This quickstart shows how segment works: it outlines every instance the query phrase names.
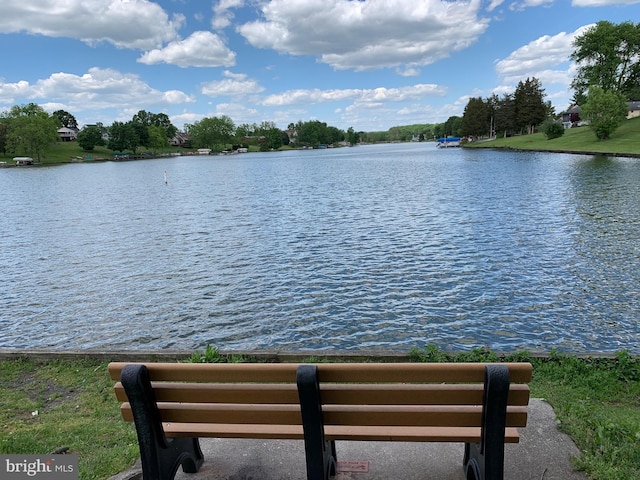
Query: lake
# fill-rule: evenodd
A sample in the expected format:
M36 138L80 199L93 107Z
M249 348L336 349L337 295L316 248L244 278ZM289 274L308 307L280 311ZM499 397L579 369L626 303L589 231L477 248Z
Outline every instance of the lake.
M640 161L632 159L560 154L436 148L429 142L320 150L172 158L154 160L0 169L0 286L0 348L37 349L201 350L208 344L224 350L368 350L401 352L431 344L453 352L484 346L503 352L520 350L586 353L628 351L640 354Z

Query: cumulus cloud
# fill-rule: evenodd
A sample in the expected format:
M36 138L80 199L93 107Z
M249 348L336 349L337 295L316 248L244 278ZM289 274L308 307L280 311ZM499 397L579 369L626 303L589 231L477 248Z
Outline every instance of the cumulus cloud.
M92 109L129 108L133 105L140 105L142 109L152 105L173 105L193 102L194 98L178 90L159 91L153 88L144 82L136 75L122 73L112 69L91 68L88 72L82 75L78 75L60 72L52 74L48 78L39 80L34 85L24 81L13 84L9 84L0 82L0 99L9 103L26 98L31 100L46 99L51 103L58 101L77 111L85 111L89 104Z
M346 100L350 100L358 104L380 105L385 103L398 102L403 102L422 99L427 96L440 96L445 94L445 88L434 84L418 84L413 86L394 88L356 89L346 89L324 90L317 89L303 90L291 90L280 94L270 95L263 100L262 104L266 106L280 106L297 105L313 103L325 103Z
M231 66L235 65L236 54L229 49L218 35L207 31L197 31L184 40L179 40L169 43L166 47L159 49L155 49L147 52L138 59L138 62L150 65L151 64L165 63L179 66L180 67L208 67Z
M176 38L178 29L185 23L184 15L176 15L171 18L158 4L147 0L66 0L62 2L58 0L41 0L28 2L23 0L3 0L0 4L0 33L11 33L24 32L52 37L63 37L77 39L91 45L101 42L108 42L120 48L139 49L143 50L157 47Z
M212 22L212 27L216 29L222 29L229 26L234 17L233 9L244 7L244 0L220 0L218 3L214 4L213 9L214 16Z
M418 0L411 2L400 0L272 0L261 5L262 19L241 25L236 29L255 47L269 49L292 55L312 55L336 69L353 69L358 71L405 65L412 67L428 65L448 56L452 52L464 49L474 43L487 27L489 20L479 17L480 0Z
M506 58L496 62L496 71L505 81L516 82L526 78L535 76L544 83L559 83L568 84L571 79L568 72L571 67L569 63L575 37L581 34L593 25L586 25L573 32L562 32L552 36L545 35L515 50Z
M227 77L225 80L208 82L208 83L202 85L201 92L203 94L211 97L226 96L235 96L255 94L262 92L264 89L256 80L247 78L246 74L235 74L226 70L223 75Z

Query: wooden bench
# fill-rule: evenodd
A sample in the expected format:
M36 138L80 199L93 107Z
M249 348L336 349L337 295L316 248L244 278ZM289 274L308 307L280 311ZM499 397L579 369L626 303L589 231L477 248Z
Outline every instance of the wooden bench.
M199 364L153 363L140 364L110 363L109 368L124 419L135 423L140 450L144 479L173 479L180 465L186 473L195 473L203 463L203 456L199 446L198 437L286 439L304 439L308 480L325 480L335 473L337 460L335 440L462 442L466 443L464 463L467 479L503 479L504 442L517 442L519 438L517 428L526 426L531 364L329 364L307 365L285 364Z

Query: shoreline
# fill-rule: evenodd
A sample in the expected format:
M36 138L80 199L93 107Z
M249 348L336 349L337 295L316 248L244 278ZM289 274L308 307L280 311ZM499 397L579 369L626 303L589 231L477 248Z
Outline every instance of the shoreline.
M615 157L632 158L640 158L640 153L623 153L607 152L571 150L565 149L531 149L503 146L499 146L479 145L472 145L464 146L461 148L476 149L491 149L499 151L529 152L552 153L595 156Z
M159 362L166 362L187 360L197 351L171 350L106 350L102 349L76 350L18 349L0 348L0 361L9 361L25 358L38 361L91 359L102 361ZM409 352L393 351L386 352L366 350L358 351L332 351L306 350L296 351L280 350L228 351L220 350L221 357L246 356L260 362L273 363L297 363L307 361L312 358L314 362L324 361L374 362L395 363L411 361L411 356ZM597 358L612 359L616 357L616 353L604 352L580 353L558 352L564 355L579 358ZM550 358L550 352L527 352L533 358ZM497 356L508 355L503 352L494 352ZM629 353L631 357L640 358L638 354ZM454 355L461 352L446 352Z

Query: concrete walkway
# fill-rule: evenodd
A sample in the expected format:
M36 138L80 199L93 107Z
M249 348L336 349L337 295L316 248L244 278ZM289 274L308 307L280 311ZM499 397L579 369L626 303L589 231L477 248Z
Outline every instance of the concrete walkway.
M464 480L462 465L464 444L369 442L336 442L339 465L335 480ZM200 439L205 461L199 472L195 474L184 474L180 469L176 477L180 480L306 480L303 441L208 439ZM505 447L505 480L586 480L586 476L573 470L570 458L579 455L578 449L568 436L558 431L554 411L544 400L532 399L530 403L528 426L522 431L520 444L510 444ZM142 478L139 462L131 469L109 480L133 480Z

